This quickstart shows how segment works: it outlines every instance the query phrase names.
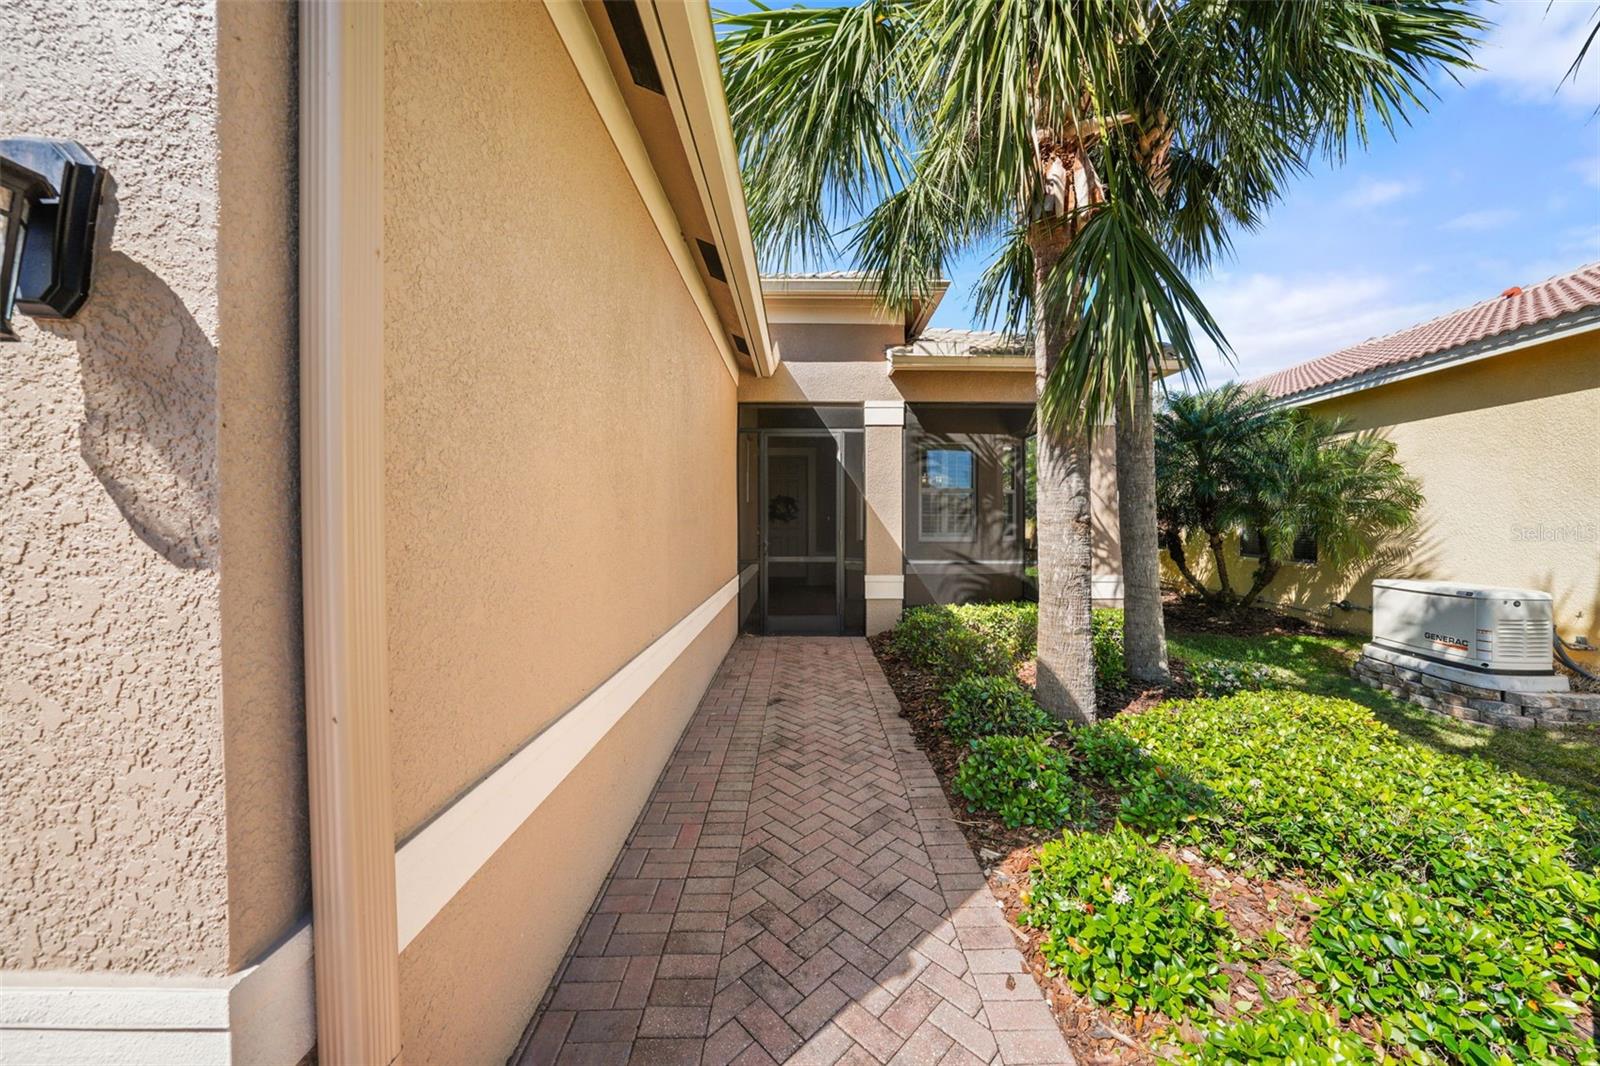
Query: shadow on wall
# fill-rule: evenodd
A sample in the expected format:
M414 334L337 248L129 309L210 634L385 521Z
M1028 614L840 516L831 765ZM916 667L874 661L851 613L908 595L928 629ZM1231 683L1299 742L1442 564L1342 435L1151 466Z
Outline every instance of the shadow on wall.
M183 569L212 569L217 565L219 533L215 454L217 395L215 348L180 298L160 277L122 252L106 249L103 242L97 253L93 293L76 318L66 321L40 320L41 328L77 344L85 412L80 431L80 454L138 537L172 564ZM115 214L108 190L107 215Z
M1274 606L1336 629L1356 633L1370 631L1370 614L1364 610L1345 612L1332 605L1347 599L1365 608L1371 604L1371 581L1377 578L1427 578L1436 576L1441 564L1443 546L1429 521L1423 521L1377 545L1368 556L1337 566L1326 560L1316 564L1286 563L1261 593L1258 605ZM1226 539L1226 558L1233 589L1241 595L1249 589L1258 560L1240 553L1237 535ZM1202 535L1191 536L1185 546L1192 572L1211 589L1218 587L1215 563ZM1163 582L1187 593L1190 589L1178 574L1165 549L1161 551Z

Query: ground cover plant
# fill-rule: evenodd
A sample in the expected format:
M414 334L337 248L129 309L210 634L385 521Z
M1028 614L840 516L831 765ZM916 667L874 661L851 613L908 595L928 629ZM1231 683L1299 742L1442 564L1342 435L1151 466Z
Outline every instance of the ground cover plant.
M1590 734L1517 736L1516 747L1459 722L1443 737L1387 696L1352 681L1346 671L1359 642L1282 619L1249 632L1237 617L1214 630L1173 626L1174 683L1166 698L1123 690L1130 710L1088 726L1027 735L1027 714L1013 647L987 658L994 670L955 684L916 683L928 670L895 652L898 635L876 645L921 743L928 747L1030 958L1080 1062L1098 1064L1156 1057L1195 1062L1595 1062L1593 995L1600 982L1600 881L1595 877L1600 801L1586 768L1600 766L1600 749ZM1095 612L1097 668L1115 672L1120 629L1115 612Z
M946 690L944 696L946 706L945 729L957 742L992 735L1024 735L1050 732L1057 726L1055 720L1036 703L1029 692L1012 676L969 674Z
M996 814L1008 827L1033 826L1048 829L1087 822L1093 809L1093 799L1072 771L1068 754L1051 744L1047 736L1018 736L996 735L974 739L954 779L954 789L979 809Z
M1212 907L1187 868L1149 847L1143 839L1119 826L1104 834L1068 832L1041 847L1022 916L1023 923L1045 931L1040 947L1046 958L1083 994L1126 1010L1138 1007L1180 1017L1197 1008L1202 1009L1226 986L1219 964L1231 946L1232 934L1223 916Z

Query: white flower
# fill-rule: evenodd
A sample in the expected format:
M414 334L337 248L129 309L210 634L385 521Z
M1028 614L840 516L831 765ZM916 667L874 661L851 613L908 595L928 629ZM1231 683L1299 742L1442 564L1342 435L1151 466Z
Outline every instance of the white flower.
M1112 896L1112 901L1114 904L1123 905L1130 903L1132 898L1131 895L1125 886L1118 885Z

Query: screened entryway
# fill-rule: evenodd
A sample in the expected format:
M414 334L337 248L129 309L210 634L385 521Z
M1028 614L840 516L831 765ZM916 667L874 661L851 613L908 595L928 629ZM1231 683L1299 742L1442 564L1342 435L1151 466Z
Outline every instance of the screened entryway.
M1036 599L1037 583L1029 574L1033 553L1029 471L1034 410L1030 405L908 404L905 425L905 605Z
M740 408L739 475L741 571L755 570L740 592L745 628L771 634L860 634L865 626L864 571L866 517L863 498L864 440L860 408L744 405Z

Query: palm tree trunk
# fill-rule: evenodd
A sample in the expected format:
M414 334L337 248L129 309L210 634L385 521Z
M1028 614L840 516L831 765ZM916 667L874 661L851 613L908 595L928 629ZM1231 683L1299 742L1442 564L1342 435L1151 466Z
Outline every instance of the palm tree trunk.
M1236 604L1237 599L1228 570L1225 552L1225 542L1221 529L1206 529L1206 539L1216 568L1219 584L1219 603L1231 605Z
M1205 585L1190 569L1187 559L1183 531L1179 530L1167 530L1163 536L1163 541L1176 569L1193 592L1207 602L1211 602L1211 594Z
M1036 697L1041 706L1063 721L1089 722L1095 717L1095 685L1091 630L1091 543L1088 438L1083 430L1051 428L1039 419L1037 442L1037 519L1039 616ZM1030 239L1034 263L1034 308L1045 308L1044 283L1070 241L1069 225L1036 225ZM1035 312L1036 385L1040 392L1065 347L1070 327L1060 316Z
M1251 586L1239 602L1240 607L1250 607L1276 576L1281 567L1280 563L1269 556L1265 556L1258 562Z
M1161 603L1154 458L1154 429L1149 378L1142 376L1133 393L1131 408L1118 408L1115 427L1118 512L1123 590L1125 662L1130 675L1135 681L1164 685L1170 680Z

